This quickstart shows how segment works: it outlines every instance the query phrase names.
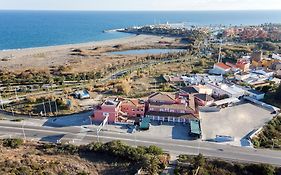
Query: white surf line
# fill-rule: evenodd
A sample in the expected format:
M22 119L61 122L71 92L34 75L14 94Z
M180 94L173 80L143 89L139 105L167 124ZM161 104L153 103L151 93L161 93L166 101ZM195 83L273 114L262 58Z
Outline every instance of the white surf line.
M189 148L198 150L198 147L196 146L192 146L176 144L166 143L157 142L142 140L138 140L126 138L119 138L107 136L98 136L101 138L113 140L120 140L133 142L146 143L152 145L156 145L169 146L176 147ZM27 130L32 131L39 131L48 133L67 134L73 135L75 138L76 134L69 132L65 132L59 131L61 132L55 131L44 130L38 129L31 129L25 128L26 132ZM240 151L239 155L250 156L258 156L262 158L271 158L280 159L281 162L281 157L268 156L264 155L247 153L243 152L242 153L242 155ZM213 148L201 147L200 145L200 150L206 150L218 152L217 148ZM20 130L22 129L20 128L9 127L3 126L5 127L0 126L3 128L13 129ZM87 135L87 137L91 137L96 138L98 137L95 135ZM236 154L238 153L236 152L228 151L231 153ZM226 153L228 152L223 152Z

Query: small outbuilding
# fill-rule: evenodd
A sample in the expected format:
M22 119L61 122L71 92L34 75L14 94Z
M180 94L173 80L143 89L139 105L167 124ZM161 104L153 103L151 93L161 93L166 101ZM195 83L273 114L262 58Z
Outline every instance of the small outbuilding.
M141 120L139 129L142 130L149 130L150 126L150 118L142 118L142 120Z
M197 138L201 138L201 132L200 121L196 120L190 120L190 124L189 127L190 125L189 131L190 129L190 135L193 137Z
M263 100L265 95L265 93L251 89L247 91L247 94L250 95L248 96L257 100Z
M90 95L88 91L86 90L82 90L80 91L76 91L74 94L75 98L80 99L89 99L90 97Z

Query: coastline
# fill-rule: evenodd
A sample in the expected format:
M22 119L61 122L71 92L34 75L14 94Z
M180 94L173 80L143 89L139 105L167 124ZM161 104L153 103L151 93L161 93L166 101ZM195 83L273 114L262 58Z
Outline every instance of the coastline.
M124 37L112 39L108 39L104 40L87 42L77 43L70 44L54 45L38 47L23 48L15 49L8 49L0 50L0 60L2 56L9 56L18 52L27 52L36 51L45 52L57 50L67 49L76 48L80 48L89 47L95 45L99 46L100 45L107 45L115 43L117 41L119 41L123 42L131 39L137 36L136 34L131 34L131 36ZM153 36L151 35L141 35L144 36Z
M111 64L117 61L123 61L127 59L135 59L135 56L126 56L110 55L106 52L113 50L119 51L118 49L116 50L115 46L120 45L126 49L144 47L151 47L159 45L159 41L172 42L176 41L174 37L163 37L151 35L132 35L131 36L114 39L82 43L51 46L8 50L4 51L0 51L0 70L17 71L22 71L30 69L41 70L49 70L53 67L64 66L69 66L73 67L73 72L90 71L101 68L101 67L106 65ZM71 49L79 49L83 50L87 53L86 56L76 55L71 54ZM93 48L99 48L96 50Z

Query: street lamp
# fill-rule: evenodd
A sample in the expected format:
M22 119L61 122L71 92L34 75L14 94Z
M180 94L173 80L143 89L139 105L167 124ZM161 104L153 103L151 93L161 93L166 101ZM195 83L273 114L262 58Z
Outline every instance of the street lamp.
M46 118L46 113L45 102L43 100L43 104L42 102L43 105L44 115Z
M201 143L199 139L198 144L198 152L197 150L199 156L200 153L200 143Z
M19 100L17 93L17 88L15 86L15 92L16 100Z
M89 117L90 125L93 125L92 121L91 116L87 116Z
M1 92L0 94L0 98L2 110L4 110L3 99L1 95Z
M273 144L272 142L272 149L274 149L274 141L278 139L275 137L272 139Z

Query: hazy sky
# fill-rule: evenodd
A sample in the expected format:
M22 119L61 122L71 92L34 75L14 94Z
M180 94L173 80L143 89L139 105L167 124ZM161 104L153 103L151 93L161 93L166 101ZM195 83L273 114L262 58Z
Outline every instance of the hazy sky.
M13 9L36 10L242 10L267 9L281 9L281 0L0 0L0 9Z

